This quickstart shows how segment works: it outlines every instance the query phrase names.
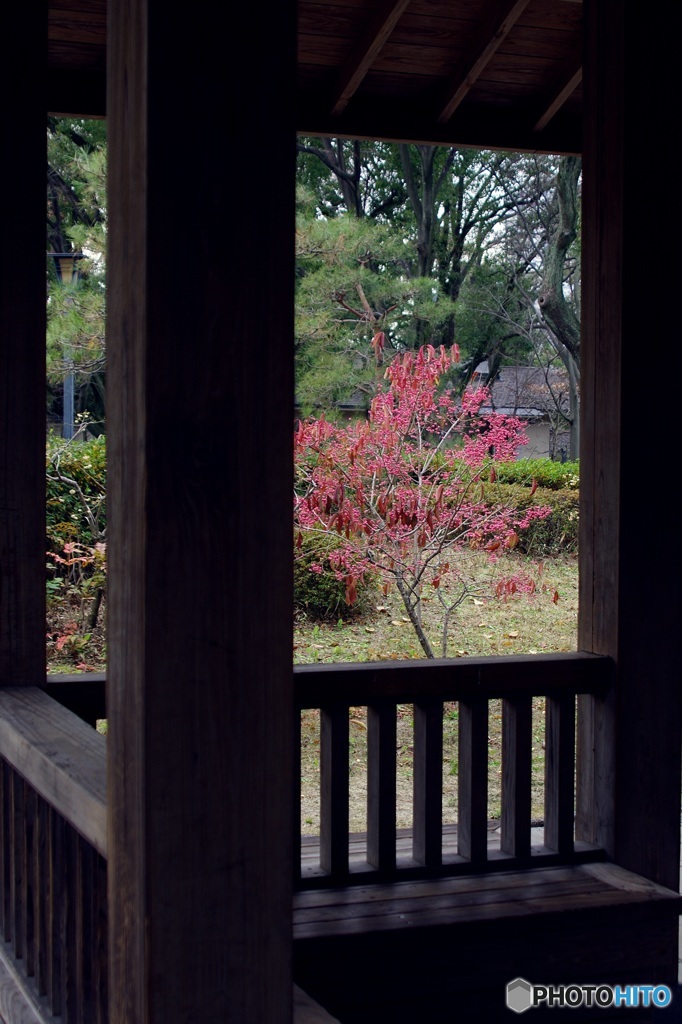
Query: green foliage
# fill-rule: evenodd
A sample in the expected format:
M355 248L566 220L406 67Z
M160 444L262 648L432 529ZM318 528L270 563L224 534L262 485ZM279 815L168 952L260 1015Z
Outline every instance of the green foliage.
M523 459L513 462L496 464L496 469L498 480L504 483L515 483L531 486L535 480L539 488L558 490L564 489L577 491L579 487L579 461L557 462L544 458L538 459Z
M49 412L55 418L59 415L63 382L66 374L74 373L76 411L82 413L89 409L89 419L98 424L94 432L103 432L104 426L106 193L106 123L81 119L49 117L47 121L47 253L73 253L84 254L77 261L78 281L69 285L58 280L53 259L47 258L48 299L47 306L47 374L49 393Z
M46 513L47 550L61 556L65 542L91 546L101 540L105 532L106 512L106 437L102 435L90 441L66 443L52 439L48 441L46 452L46 480L47 498Z
M306 613L311 619L333 621L360 617L370 611L372 586L377 582L366 574L365 578L357 587L357 600L352 606L346 602L346 587L343 579L338 579L329 562L329 553L341 546L341 541L336 533L301 533L299 542L295 540L294 553L294 602L295 608ZM316 571L312 566L320 567L321 571Z
M529 488L521 483L501 483L496 483L496 499L504 506L522 511L533 505L552 507L552 514L543 520L534 520L520 535L518 551L539 558L576 553L578 549L579 507L579 493L577 488L538 487L531 496Z
M445 319L453 315L454 305L440 293L438 282L405 274L405 240L390 226L343 213L329 220L311 215L304 192L299 189L296 246L297 283L295 325L297 402L305 415L321 408L331 411L336 403L359 393L368 395L367 405L375 390L376 379L384 374L377 362L371 339L380 331L385 336L386 362L394 352L414 347L419 331L434 332Z

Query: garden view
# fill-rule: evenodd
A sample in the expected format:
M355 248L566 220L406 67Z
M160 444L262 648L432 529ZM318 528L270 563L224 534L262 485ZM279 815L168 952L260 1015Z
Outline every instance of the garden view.
M328 139L298 138L295 352L296 392L293 425L294 664L538 653L576 649L579 446L580 160L573 158ZM48 259L47 624L47 659L50 672L104 671L106 663L106 360L105 327L106 140L103 122L48 119L47 251ZM317 829L318 713L303 712L303 831ZM500 737L492 704L489 815L495 817L499 803ZM541 814L542 702L537 702L534 731L534 809ZM351 723L351 754L362 788L364 715L360 708ZM397 751L409 786L411 712L404 708ZM451 707L452 736L445 736L445 773L456 773L456 706ZM71 255L75 273L70 281L57 271L56 253ZM351 808L351 826L361 827L363 810ZM266 197L250 196L255 216Z
M411 145L299 138L297 186L294 455L295 662L457 656L573 649L576 643L579 402L579 159ZM51 671L102 669L106 660L106 390L105 327L106 139L104 122L48 118L47 251L75 256L73 281L67 284L48 257L47 652ZM66 400L68 381L74 396L68 430Z

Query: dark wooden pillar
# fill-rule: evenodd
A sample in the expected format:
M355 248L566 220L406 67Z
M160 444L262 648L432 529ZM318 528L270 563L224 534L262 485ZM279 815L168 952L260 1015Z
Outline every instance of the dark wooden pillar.
M292 4L212 6L198 17L155 0L110 4L108 103L110 171L108 281L108 418L110 549L108 734L110 982L112 1024L263 1024L288 1021L291 1013L290 920L291 883L292 545L291 529L293 386L294 135L291 126L295 16Z
M662 22L616 0L585 0L585 113L583 235L583 355L581 373L584 442L581 457L581 544L580 647L615 657L617 665L615 686L605 701L586 702L581 711L578 837L603 843L618 863L676 890L679 884L681 691L680 624L682 616L677 500L670 488L677 474L679 421L673 339L677 333L676 213L672 207L667 145L661 142L661 101L675 93L673 41Z
M45 434L46 412L45 369L45 178L46 144L45 99L46 11L40 4L13 5L6 13L5 39L21 40L21 72L18 78L16 61L4 60L0 69L1 95L12 98L7 123L11 145L6 146L0 164L0 193L4 198L2 209L3 240L0 249L0 686L45 685Z

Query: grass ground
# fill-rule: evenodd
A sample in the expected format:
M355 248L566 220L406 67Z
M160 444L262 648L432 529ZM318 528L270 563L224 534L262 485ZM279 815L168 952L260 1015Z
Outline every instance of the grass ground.
M516 595L505 600L473 595L461 605L451 626L448 653L451 657L521 654L575 650L577 646L578 574L576 556L550 560L539 568L537 590L533 596ZM424 657L408 617L397 596L385 597L378 593L366 616L319 623L299 612L294 625L294 663L396 660ZM305 835L319 832L319 717L317 711L302 712L302 803L301 826ZM364 831L366 826L366 717L362 707L351 710L349 759L351 782L350 813L351 831ZM412 706L406 705L398 708L397 775L398 804L397 827L410 827L412 809ZM443 802L445 822L457 821L457 704L444 707ZM500 814L501 768L501 705L493 700L489 713L488 817L494 819ZM536 699L533 708L532 786L532 818L543 818L544 739L544 699ZM432 599L426 602L423 622L434 638L439 635L438 603ZM502 574L522 568L520 556L508 556L509 562L498 565L494 572ZM487 579L491 568L486 559L479 556L478 567L481 577Z
M578 570L576 556L549 560L536 569L538 586L533 596L516 595L503 600L480 595L468 597L457 611L449 630L448 655L452 657L523 654L577 649ZM395 594L385 596L378 591L370 597L368 614L341 618L331 622L316 621L300 611L295 617L293 633L293 661L298 664L316 662L351 662L412 659L424 657L406 612ZM86 627L89 608L75 600L50 603L47 625L47 655L49 672L104 671L106 662L106 608L102 607L94 630ZM316 711L302 712L302 830L309 835L319 832L319 717ZM366 823L366 712L359 707L351 712L349 762L351 775L350 830L364 831ZM397 754L398 828L411 826L412 764L412 706L399 706ZM457 704L444 708L443 800L445 821L457 821ZM488 818L498 817L501 785L501 709L498 702L491 702L489 724ZM542 818L544 759L544 701L538 698L534 703L532 817ZM433 596L424 600L424 625L435 642L440 636L438 602ZM473 556L472 570L491 590L490 567L485 557ZM525 567L521 556L511 555L493 571L501 575Z

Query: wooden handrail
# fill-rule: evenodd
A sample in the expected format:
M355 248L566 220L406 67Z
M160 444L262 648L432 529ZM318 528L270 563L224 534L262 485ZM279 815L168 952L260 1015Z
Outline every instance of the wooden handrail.
M46 802L105 858L107 851L106 812L106 739L52 699L41 688L0 688L0 754Z
M348 706L364 706L384 699L403 704L424 699L448 701L471 700L477 697L502 698L523 694L553 694L561 691L598 694L605 692L613 678L614 662L608 657L581 652L568 652L537 655L517 655L447 660L394 661L353 664L346 663L294 665L294 682L295 702L299 709L327 707L336 702Z

